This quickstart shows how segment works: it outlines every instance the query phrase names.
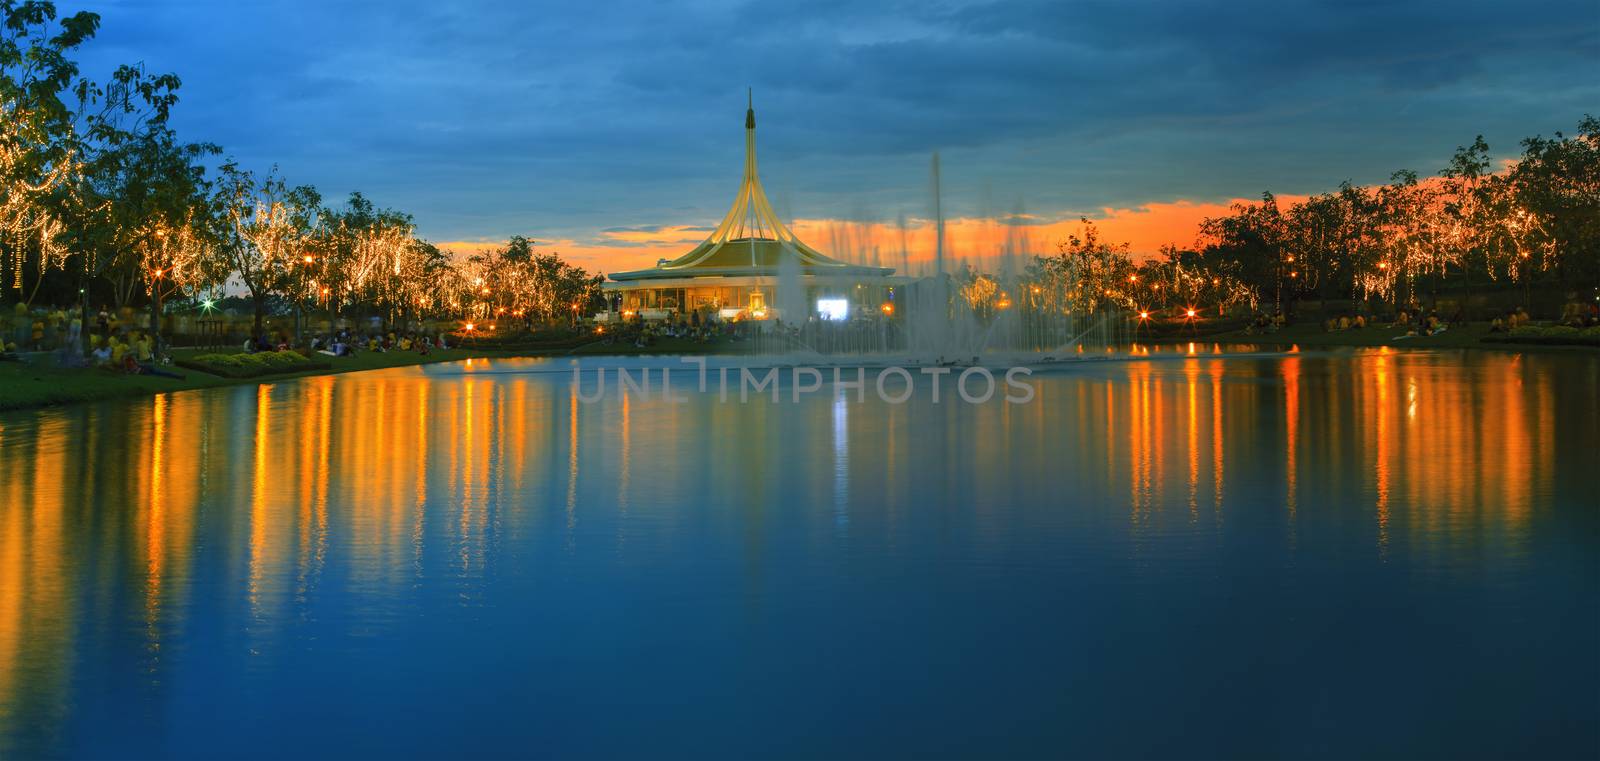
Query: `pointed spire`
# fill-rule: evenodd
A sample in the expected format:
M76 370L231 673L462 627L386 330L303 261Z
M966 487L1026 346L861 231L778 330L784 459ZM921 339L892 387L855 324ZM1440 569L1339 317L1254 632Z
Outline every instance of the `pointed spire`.
M670 262L658 265L657 270L679 270L703 266L714 267L729 266L729 261L744 267L742 261L730 260L714 264L717 253L727 247L738 255L744 253L744 246L748 246L750 267L758 267L769 257L792 257L805 267L846 267L845 263L833 259L806 245L784 223L772 207L761 185L757 168L754 126L753 92L747 92L747 104L744 172L732 206L721 222L702 243L686 254Z

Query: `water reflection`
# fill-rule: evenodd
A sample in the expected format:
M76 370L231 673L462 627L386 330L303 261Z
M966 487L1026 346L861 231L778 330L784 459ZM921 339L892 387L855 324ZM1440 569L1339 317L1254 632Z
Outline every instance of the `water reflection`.
M627 598L656 615L743 607L743 628L790 616L792 606L842 619L872 615L860 589L917 597L933 585L1036 580L1071 569L1156 596L1182 594L1196 573L1270 575L1317 557L1358 585L1381 565L1455 577L1463 601L1484 578L1515 588L1570 580L1571 564L1529 564L1529 553L1568 546L1572 525L1594 526L1588 487L1600 430L1594 399L1600 363L1586 356L1369 352L1230 359L1194 355L1073 367L1036 375L1039 397L1030 405L932 403L925 387L904 407L818 392L799 404L719 402L715 390L680 404L611 393L598 403L581 403L564 374L449 375L412 370L317 378L0 417L0 755L95 751L127 738L138 747L186 748L197 722L180 709L210 702L271 715L283 696L321 683L294 670L377 652L420 658L411 646L460 643L458 626L565 620L562 632L608 640L613 625L660 633L659 620L608 606ZM909 627L943 620L932 608L906 612ZM129 699L155 715L118 718ZM341 687L344 698L375 698L358 686Z

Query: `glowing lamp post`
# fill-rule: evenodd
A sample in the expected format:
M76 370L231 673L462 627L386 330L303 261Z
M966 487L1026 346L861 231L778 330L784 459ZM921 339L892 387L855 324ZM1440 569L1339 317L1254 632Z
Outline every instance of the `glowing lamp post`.
M303 343L303 314L310 269L315 260L312 255L307 254L302 257L303 268L301 270L301 287L295 297L295 328L296 344ZM309 281L309 288L314 289L318 286L315 281Z
M162 290L161 282L165 270L158 268L152 271L152 292L153 296L151 320L152 341L153 351L159 354L161 343L161 331L160 333Z

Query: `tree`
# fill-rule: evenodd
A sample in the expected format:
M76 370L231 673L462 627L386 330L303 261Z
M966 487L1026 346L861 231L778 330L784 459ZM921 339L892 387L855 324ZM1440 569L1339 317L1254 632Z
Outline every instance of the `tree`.
M1287 252L1285 219L1278 208L1275 196L1269 192L1263 194L1261 204L1233 204L1230 215L1203 220L1200 231L1203 255L1207 261L1218 263L1237 278L1252 293L1251 300L1258 303L1271 300L1281 311L1286 280L1298 281L1298 270L1294 268L1293 255ZM1294 293L1294 283L1290 282L1290 293Z
M69 105L79 69L69 55L94 35L100 22L97 14L82 12L57 20L54 6L48 2L0 0L0 267L11 266L11 286L21 292L29 253L40 276L65 259L66 251L59 241L66 224L50 207L49 197L75 181L81 155L73 131L73 113Z
M151 75L140 66L120 66L104 86L81 79L76 88L78 100L77 122L81 127L71 131L71 153L83 158L73 183L61 185L51 197L55 212L65 223L60 245L70 250L77 264L82 325L89 322L89 287L112 272L118 276L119 286L112 293L119 307L146 275L138 270L138 249L153 231L146 221L163 210L186 205L199 178L193 162L207 147L179 145L167 124L180 82L173 74ZM89 331L83 331L81 349L86 355L90 349Z
M1568 138L1558 131L1552 139L1536 136L1523 140L1523 156L1509 174L1518 226L1519 260L1526 254L1528 277L1538 270L1553 270L1562 288L1593 287L1600 283L1600 119L1585 114L1576 135Z
M1439 174L1443 179L1443 215L1447 238L1456 252L1465 288L1465 299L1461 307L1463 314L1469 310L1472 294L1472 269L1482 266L1487 271L1489 235L1492 225L1490 217L1492 205L1485 194L1490 165L1488 156L1489 148L1480 134L1470 146L1459 146L1448 164Z
M284 289L310 240L321 196L310 186L289 187L278 174L276 167L260 179L229 161L221 168L211 207L212 229L220 243L219 250L249 294L253 307L253 335L261 336L268 297Z

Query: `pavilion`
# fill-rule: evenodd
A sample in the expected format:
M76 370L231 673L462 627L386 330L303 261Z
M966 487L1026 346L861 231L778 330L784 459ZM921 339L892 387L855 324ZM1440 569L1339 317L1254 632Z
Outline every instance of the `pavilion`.
M793 322L810 318L837 319L874 314L891 298L891 268L854 265L834 259L805 244L781 221L765 195L757 171L753 103L745 119L745 159L742 180L732 206L723 220L701 244L674 260L661 259L653 268L611 274L602 289L616 295L623 316L663 321L694 312L735 320L778 318ZM781 287L784 293L804 293L807 315L782 315L776 302ZM782 281L794 277L797 286Z

